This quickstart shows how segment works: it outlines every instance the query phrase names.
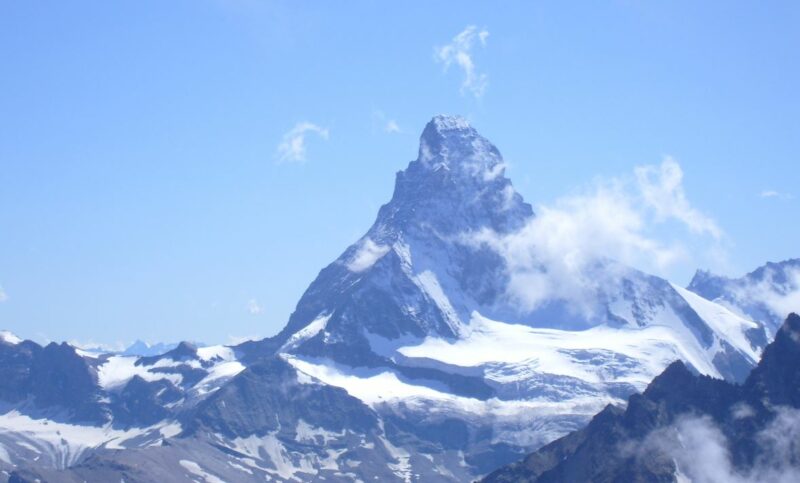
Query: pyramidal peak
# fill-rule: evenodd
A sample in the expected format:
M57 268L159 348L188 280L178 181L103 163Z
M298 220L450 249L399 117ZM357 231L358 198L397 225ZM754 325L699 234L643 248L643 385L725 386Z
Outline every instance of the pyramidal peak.
M503 175L505 164L500 153L494 145L476 131L464 117L456 116L436 115L426 126L421 136L418 160L426 167L436 170L443 168L450 170L459 171L468 176L477 178L487 182Z
M443 234L449 234L487 227L502 231L519 228L533 213L532 209L514 189L509 179L505 177L505 163L498 149L487 139L479 134L466 119L460 116L436 115L426 126L421 134L418 158L410 163L406 169L398 173L392 200L382 208L377 223L385 228L389 225L401 230L414 226L432 228Z

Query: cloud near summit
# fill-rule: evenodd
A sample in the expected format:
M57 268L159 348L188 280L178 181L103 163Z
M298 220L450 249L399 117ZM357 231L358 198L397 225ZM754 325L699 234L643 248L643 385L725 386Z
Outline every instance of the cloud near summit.
M462 70L463 78L460 90L462 94L470 93L476 98L482 97L488 84L487 75L479 72L473 58L472 50L475 44L479 43L481 47L485 47L490 33L485 29L478 29L475 25L470 25L454 37L451 42L443 46L435 47L435 59L438 63L442 63L446 72L453 63Z
M685 195L682 184L683 172L678 162L667 156L660 165L638 166L632 175L600 180L574 195L563 197L548 205L541 205L535 208L536 215L520 230L510 234L499 234L487 229L464 236L467 243L487 246L502 256L505 261L509 277L507 295L526 310L534 310L546 301L556 299L574 301L576 311L591 315L596 304L596 296L604 281L597 279L597 270L591 270L599 261L614 260L641 270L666 276L668 271L680 263L691 263L691 251L686 245L690 243L700 244L712 252L718 249L723 233L714 220L692 206ZM670 240L658 235L659 226L669 221L677 222L677 229L670 229Z

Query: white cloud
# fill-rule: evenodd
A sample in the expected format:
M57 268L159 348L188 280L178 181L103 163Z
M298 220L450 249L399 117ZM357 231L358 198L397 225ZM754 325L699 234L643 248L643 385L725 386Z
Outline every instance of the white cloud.
M651 459L663 455L673 460L681 474L694 483L755 483L767 481L777 483L786 483L800 481L800 469L797 465L800 454L800 410L785 407L778 409L775 419L756 435L755 442L759 450L757 458L749 468L744 469L736 467L732 460L729 441L712 419L706 416L679 418L673 425L652 432L640 443L624 448L631 451L639 458Z
M693 231L700 233L706 233L717 239L721 238L722 232L713 220L692 207L686 198L683 188L683 171L678 163L670 157L666 157L660 166L644 166L636 168L635 173L639 188L645 202L655 210L657 216L663 219L673 218L682 222Z
M247 304L247 310L249 314L254 315L258 315L262 313L263 313L263 308L258 302L256 299L250 299Z
M369 238L365 238L346 266L351 272L360 272L365 270L370 267L388 252L390 248L387 246L377 244Z
M789 200L793 199L793 195L789 193L785 193L772 190L765 190L760 193L760 197L765 198L771 198L783 200Z
M374 109L372 113L373 130L381 130L387 133L392 134L401 133L402 131L396 120L390 118L382 111L378 109Z
M471 53L476 41L484 48L490 32L484 29L479 30L476 26L467 26L464 30L455 36L449 44L435 48L435 60L443 64L446 72L451 65L455 64L462 70L464 77L461 87L461 94L468 92L477 98L481 97L485 91L488 84L487 74L479 73Z
M773 268L766 268L763 279L756 283L749 283L737 288L734 293L735 299L749 303L762 303L782 322L791 312L800 313L800 269L794 268L788 268L782 273L777 273Z
M535 209L537 215L519 231L504 236L489 230L465 235L466 243L489 246L504 258L509 278L507 295L524 310L533 310L550 300L569 300L571 309L591 317L597 306L597 297L610 277L619 276L605 261L615 260L642 270L663 275L678 263L689 261L689 252L681 240L665 242L652 233L660 223L673 218L685 226L694 241L697 235L711 235L715 248L721 232L713 221L693 208L686 199L680 183L680 168L674 160L668 159L659 166L644 166L636 168L634 177L599 180L587 190L558 200L549 206L543 205ZM679 208L668 209L662 204L677 201ZM648 173L666 173L654 177ZM600 262L606 266L598 271Z
M399 126L396 121L390 119L386 123L384 130L388 133L400 133L401 131L400 127Z
M315 133L325 140L329 139L329 130L309 122L300 122L294 126L291 130L284 134L283 138L277 149L278 162L304 162L306 159L306 137L307 133Z
M2 286L0 286L0 303L7 301L9 297Z

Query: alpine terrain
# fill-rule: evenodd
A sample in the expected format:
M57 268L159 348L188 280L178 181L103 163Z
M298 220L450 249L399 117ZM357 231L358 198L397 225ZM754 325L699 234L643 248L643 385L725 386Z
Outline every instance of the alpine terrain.
M607 482L619 481L634 482L712 481L727 482L791 482L800 479L800 316L791 314L764 353L760 362L741 386L691 373L682 362L676 361L652 382L643 393L631 396L625 409L609 405L584 428L555 441L517 463L492 473L484 482L571 482L578 481Z
M710 281L693 283L694 292L610 259L600 258L586 265L581 300L544 292L535 305L520 302L520 292L537 293L553 271L533 253L527 278L520 277L501 248L505 240L523 232L536 216L505 176L505 165L498 149L460 117L435 116L421 134L418 157L397 175L394 193L366 234L321 271L305 292L283 330L273 337L232 346L197 347L186 342L161 355L90 354L65 344L41 346L6 333L0 341L0 470L13 481L375 481L472 481L583 426L607 405L621 405L666 369L691 383L698 372L705 384L732 387L721 381L745 382L777 327L773 318L761 318L762 312L737 309L725 284ZM615 409L600 413L620 418Z
M734 279L718 276L706 271L697 271L688 288L707 299L715 301L748 318L763 321L772 335L776 332L788 313L794 310L800 310L800 259L793 259L775 263L769 263L738 279Z

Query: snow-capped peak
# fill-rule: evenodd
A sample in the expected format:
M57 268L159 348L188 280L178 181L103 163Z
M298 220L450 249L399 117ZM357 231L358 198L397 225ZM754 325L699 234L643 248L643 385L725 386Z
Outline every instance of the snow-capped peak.
M384 244L391 241L398 232L422 228L429 233L433 228L438 234L455 235L460 232L490 227L496 231L504 232L518 228L533 214L531 207L525 203L505 176L505 164L499 151L491 142L479 134L464 118L455 116L436 116L427 124L420 137L419 157L404 170L398 173L392 200L382 208L374 231L370 236L375 243Z
M18 337L14 334L12 332L3 330L4 331L0 331L0 342L2 342L13 345L16 345L22 342L22 339Z
M441 114L433 117L430 123L439 131L454 130L468 130L473 129L467 119L459 115L447 115Z
M435 171L441 169L455 170L470 177L485 178L486 182L503 174L504 163L500 154L496 147L478 133L462 116L444 116L440 115L434 117L426 126L420 138L419 159L423 165Z

